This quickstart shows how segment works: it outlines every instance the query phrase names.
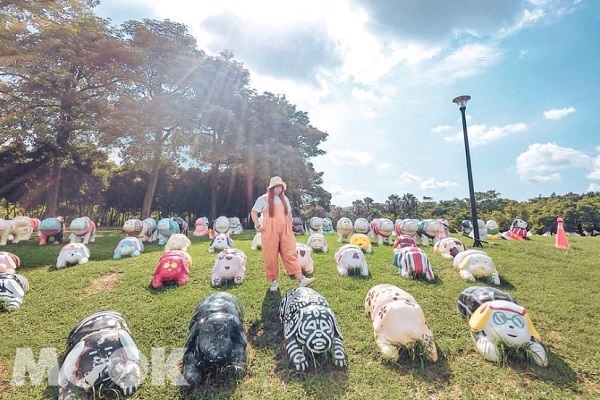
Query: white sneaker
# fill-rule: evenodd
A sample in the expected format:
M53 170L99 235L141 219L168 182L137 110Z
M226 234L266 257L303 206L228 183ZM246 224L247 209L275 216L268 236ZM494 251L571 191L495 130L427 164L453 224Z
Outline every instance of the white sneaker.
M270 291L273 292L277 291L279 286L278 280L275 279L271 281Z
M316 279L317 278L308 278L304 277L299 281L298 286L302 287L306 287L311 285L312 284L313 284Z

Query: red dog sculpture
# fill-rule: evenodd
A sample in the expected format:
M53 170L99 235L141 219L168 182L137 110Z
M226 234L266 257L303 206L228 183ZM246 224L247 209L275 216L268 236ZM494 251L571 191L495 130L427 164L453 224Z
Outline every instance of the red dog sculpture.
M186 251L169 251L162 254L158 261L158 263L153 275L152 284L154 288L161 288L165 282L174 281L179 285L185 284L189 278L189 273L192 262L191 256Z

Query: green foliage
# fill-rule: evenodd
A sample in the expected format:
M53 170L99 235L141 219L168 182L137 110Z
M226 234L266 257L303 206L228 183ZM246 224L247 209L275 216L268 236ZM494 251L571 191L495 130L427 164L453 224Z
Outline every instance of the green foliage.
M570 250L554 248L554 238L538 236L523 242L497 240L484 249L494 260L502 282L500 289L510 293L527 309L548 353L549 365L545 368L526 362L526 358L508 358L506 363L493 363L485 360L477 351L470 335L468 325L457 310L458 296L464 288L476 284L460 278L451 261L434 254L431 246L423 248L430 258L437 280L432 283L401 278L393 264L391 246L374 246L374 253L366 255L370 273L368 278L338 275L333 257L337 244L335 235L326 235L330 249L328 253L314 253L316 283L312 286L328 300L334 312L344 339L348 368L336 369L327 357L321 357L304 373L296 373L288 364L278 312L279 303L285 291L296 286L295 280L280 277L280 292L271 293L264 272L261 253L250 249L253 231L233 237L234 246L247 254L247 277L242 284L211 288L209 280L216 254L208 253L208 238L190 237L193 262L190 279L186 285L152 289L149 284L163 246L148 245L140 257L112 260L112 252L123 234L118 231L99 231L96 243L90 244L91 260L85 264L58 270L53 266L61 246L50 245L39 247L35 239L1 248L19 255L23 264L18 271L28 278L31 286L20 309L9 314L0 312L0 338L0 399L23 400L56 398L57 388L31 385L29 379L20 387L10 385L17 348L31 348L37 361L42 348L53 347L62 356L68 334L81 318L99 310L114 309L124 313L139 349L150 361L152 348L164 348L166 354L185 345L188 324L198 303L207 295L219 290L235 294L243 304L245 327L249 340L245 373L238 378L215 373L198 389L172 386L163 374L165 385L153 385L150 372L132 399L294 399L456 399L591 399L600 397L598 349L600 345L600 332L595 305L600 303L600 294L596 287L600 277L597 261L600 256L599 239L594 237L569 237ZM422 361L423 349L404 354L397 362L390 362L380 354L373 337L372 321L364 315L364 298L375 284L392 283L412 294L422 307L438 348L439 362ZM298 236L298 242L306 242L306 236Z

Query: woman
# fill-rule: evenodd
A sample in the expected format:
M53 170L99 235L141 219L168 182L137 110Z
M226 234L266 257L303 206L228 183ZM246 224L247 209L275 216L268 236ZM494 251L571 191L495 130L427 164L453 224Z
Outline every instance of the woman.
M279 258L280 256L286 274L294 277L298 282L298 286L310 286L316 278L306 278L302 273L296 251L296 240L292 228L291 206L289 200L284 193L286 185L279 176L271 177L266 193L257 199L251 211L251 218L256 228L261 234L261 244L267 279L271 282L270 291L277 291L279 286L278 278L279 272ZM262 224L258 220L259 213L262 213Z

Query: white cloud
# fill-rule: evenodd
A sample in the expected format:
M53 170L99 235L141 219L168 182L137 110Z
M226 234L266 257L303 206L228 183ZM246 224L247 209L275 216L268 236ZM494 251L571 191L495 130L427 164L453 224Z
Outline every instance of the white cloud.
M600 192L600 184L592 183L588 186L587 191L588 192Z
M561 177L559 171L572 168L590 167L592 161L590 157L580 151L571 148L561 147L554 143L536 143L530 145L527 150L519 155L515 160L516 168L516 173L520 180L524 182L537 182L560 181Z
M434 178L431 178L424 181L419 185L420 189L425 190L441 190L449 188L457 187L461 186L458 183L446 180L447 181L440 181Z
M410 182L417 182L423 180L419 177L405 172L400 175L400 180L403 182L409 183Z
M553 109L546 111L544 111L544 118L551 120L558 120L563 118L569 114L575 112L576 110L573 106L568 108L557 109Z
M594 160L592 164L592 168L590 172L586 175L586 178L593 180L600 180L600 156L597 156Z
M388 170L393 166L389 163L385 162L377 165L377 170L380 171L384 171Z
M501 126L503 127L493 126L488 128L486 125L473 125L467 127L467 131L469 143L469 146L478 146L483 145L489 142L495 141L514 133L522 132L527 130L527 125L524 123L517 123ZM444 140L448 142L464 142L464 133L461 131L453 135L445 137Z
M369 191L359 190L354 189L350 190L336 184L332 184L327 190L332 194L332 204L337 205L347 205L352 204L352 202L358 199L363 199L367 197L372 197L373 193Z
M445 132L452 129L452 127L448 125L441 125L430 129L431 132L438 133Z
M329 153L329 159L333 164L340 165L365 165L370 163L372 159L371 155L367 152L347 150L334 150Z

